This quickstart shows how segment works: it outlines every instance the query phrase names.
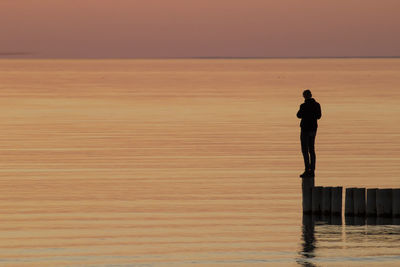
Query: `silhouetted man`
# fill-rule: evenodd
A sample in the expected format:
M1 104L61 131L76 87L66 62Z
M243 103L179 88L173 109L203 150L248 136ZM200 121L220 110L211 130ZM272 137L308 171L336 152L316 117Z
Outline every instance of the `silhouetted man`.
M321 108L319 103L315 101L310 90L306 90L302 93L305 100L303 104L300 105L300 108L297 114L297 118L301 118L300 128L301 126L301 133L300 137L301 143L301 147L304 160L305 169L304 173L299 176L302 177L311 177L315 176L315 170L316 158L314 144L318 125L317 120L321 118Z

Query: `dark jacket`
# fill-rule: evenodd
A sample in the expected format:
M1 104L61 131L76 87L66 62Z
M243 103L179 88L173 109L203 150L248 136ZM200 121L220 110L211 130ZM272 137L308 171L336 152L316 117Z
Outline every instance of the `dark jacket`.
M316 99L311 98L310 99L306 99L304 103L300 105L300 109L297 113L297 117L302 119L301 120L300 126L302 130L303 131L316 131L318 127L317 120L321 118L321 108L319 103L314 100Z

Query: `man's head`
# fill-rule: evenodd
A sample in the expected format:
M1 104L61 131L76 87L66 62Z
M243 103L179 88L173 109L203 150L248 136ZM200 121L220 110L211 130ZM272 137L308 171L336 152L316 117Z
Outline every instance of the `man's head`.
M304 90L303 92L303 96L305 99L309 99L313 96L312 95L311 91L307 89L308 90Z

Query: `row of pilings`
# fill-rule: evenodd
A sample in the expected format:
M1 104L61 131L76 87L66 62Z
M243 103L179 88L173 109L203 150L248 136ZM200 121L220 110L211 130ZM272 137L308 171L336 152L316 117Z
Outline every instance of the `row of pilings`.
M375 188L371 189L361 188L346 188L346 194L345 215L348 216L390 217L400 217L400 189L381 189Z
M382 189L350 188L346 188L345 195L345 209L344 213L346 217L350 216L365 217L400 217L400 189ZM303 213L308 214L338 216L342 216L342 209L343 187L330 187L314 186L314 178L310 177L308 178L303 178L302 186L303 196Z

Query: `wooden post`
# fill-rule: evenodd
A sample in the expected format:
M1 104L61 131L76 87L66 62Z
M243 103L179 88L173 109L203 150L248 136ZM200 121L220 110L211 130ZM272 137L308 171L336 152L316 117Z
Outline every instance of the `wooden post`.
M400 217L400 189L393 189L392 192L392 216L395 217Z
M367 225L376 225L377 223L377 217L375 216L368 216L366 221Z
M324 188L319 186L317 187L313 187L312 190L312 213L315 214L321 214L322 210L321 208L322 196L322 188Z
M332 215L331 218L331 224L334 225L342 225L342 216L338 216Z
M332 187L323 187L322 194L322 213L325 215L330 215L331 213L331 197Z
M345 216L345 224L348 225L355 225L355 217L353 216Z
M312 189L314 186L314 177L306 177L302 179L302 199L303 213L307 214L311 214L312 212Z
M339 216L343 215L342 214L342 187L333 187L332 190L331 194L332 198L331 205L331 211L332 215Z
M376 200L377 212L377 216L382 217L391 217L392 215L392 189L378 189L377 192Z
M394 221L392 217L377 217L377 225L393 225L393 221Z
M367 216L373 217L377 216L376 199L377 190L376 188L374 189L367 189L367 208L366 212Z
M354 216L354 198L353 193L355 188L346 188L345 209L345 215L348 216Z
M383 189L378 189L377 192L376 197L377 215L378 216L383 216L384 214L384 193Z
M365 216L366 210L366 209L365 188L355 188L353 192L354 208L354 215L357 216Z
M354 225L365 225L366 223L366 217L362 216L355 216L353 217L354 219Z
M331 225L332 223L332 216L329 214L325 215L322 215L321 218L321 222L328 224L326 225Z
M392 217L392 198L393 190L391 189L384 189L387 193L385 195L385 213L387 217Z

